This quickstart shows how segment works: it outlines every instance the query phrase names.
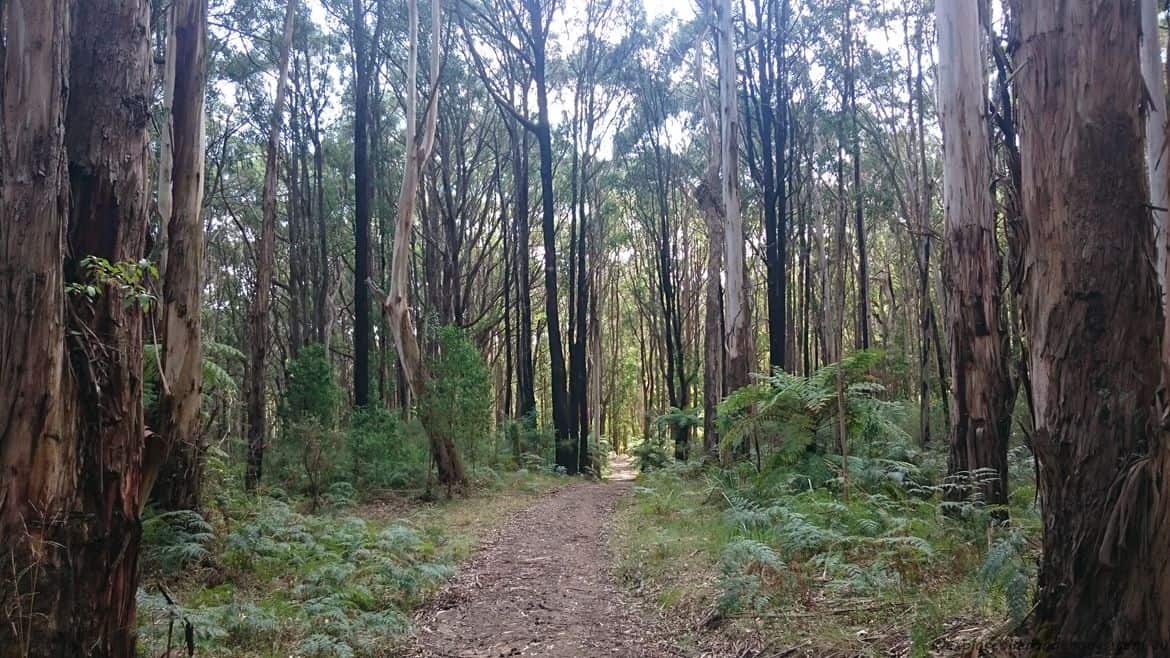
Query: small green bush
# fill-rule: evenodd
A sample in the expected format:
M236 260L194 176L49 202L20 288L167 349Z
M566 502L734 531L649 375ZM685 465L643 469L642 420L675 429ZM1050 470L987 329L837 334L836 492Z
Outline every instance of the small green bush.
M356 409L351 419L347 437L351 477L356 488L365 489L370 487L393 488L420 487L425 484L429 462L428 444L417 421L402 421L396 412L378 407Z
M430 420L429 430L451 438L465 460L473 467L494 460L495 449L490 372L474 342L458 327L446 326L439 329L436 338L438 349L430 364L432 377L426 390L418 402Z
M664 468L673 461L673 446L668 445L664 437L660 435L641 442L630 451L637 459L639 470L644 472Z

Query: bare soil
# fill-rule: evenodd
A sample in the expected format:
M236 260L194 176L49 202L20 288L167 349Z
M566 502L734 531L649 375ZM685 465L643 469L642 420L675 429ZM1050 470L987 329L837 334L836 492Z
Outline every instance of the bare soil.
M460 575L419 615L413 655L422 658L500 658L512 656L544 656L562 658L670 658L687 655L670 643L668 627L655 611L646 610L623 594L612 578L607 528L617 500L631 491L633 474L628 461L618 460L610 481L576 483L553 493L510 518L481 549L477 556L461 569Z

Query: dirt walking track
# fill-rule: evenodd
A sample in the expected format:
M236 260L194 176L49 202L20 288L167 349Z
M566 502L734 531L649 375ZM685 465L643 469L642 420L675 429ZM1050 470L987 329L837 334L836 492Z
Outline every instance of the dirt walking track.
M508 520L457 577L418 618L418 630L413 655L422 658L497 658L520 656L571 658L672 658L685 655L673 648L664 636L663 625L653 614L635 609L612 580L606 529L617 500L633 488L629 463L619 462L611 481L574 484L548 496Z

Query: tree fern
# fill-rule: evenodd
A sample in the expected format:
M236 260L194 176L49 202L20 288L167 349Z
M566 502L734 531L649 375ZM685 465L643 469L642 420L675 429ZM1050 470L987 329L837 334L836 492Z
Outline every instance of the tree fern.
M821 435L833 435L838 424L837 377L839 371L845 378L845 422L850 435L872 441L903 441L908 437L899 423L905 405L882 400L885 388L867 374L881 360L880 352L870 350L856 352L805 377L778 370L767 376L757 376L756 382L730 393L718 407L721 436L720 449L725 453L751 438L768 438L778 445L783 463L790 465Z

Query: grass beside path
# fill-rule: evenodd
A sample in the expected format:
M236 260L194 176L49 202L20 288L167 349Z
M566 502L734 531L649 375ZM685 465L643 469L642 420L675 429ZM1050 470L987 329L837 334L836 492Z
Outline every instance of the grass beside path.
M898 656L1003 655L997 647L1027 611L1039 527L1027 487L1023 488L1012 507L1012 522L999 526L980 505L943 503L937 487L926 485L909 488L880 477L867 489L856 475L851 498L846 502L829 483L813 488L799 483L800 469L756 475L753 471L678 466L640 475L634 493L617 513L613 543L619 581L678 621L693 647L709 655L737 655L749 648L771 655L817 658Z
M168 647L182 647L185 621L191 622L199 655L215 657L264 658L386 657L396 655L411 625L410 613L455 573L456 565L469 557L486 533L513 513L565 482L564 478L522 471L503 474L495 485L449 501L428 504L390 494L355 505L343 499L310 514L308 502L238 494L215 502L206 519L189 513L157 515L146 521L142 586L139 593L139 655L162 656Z

